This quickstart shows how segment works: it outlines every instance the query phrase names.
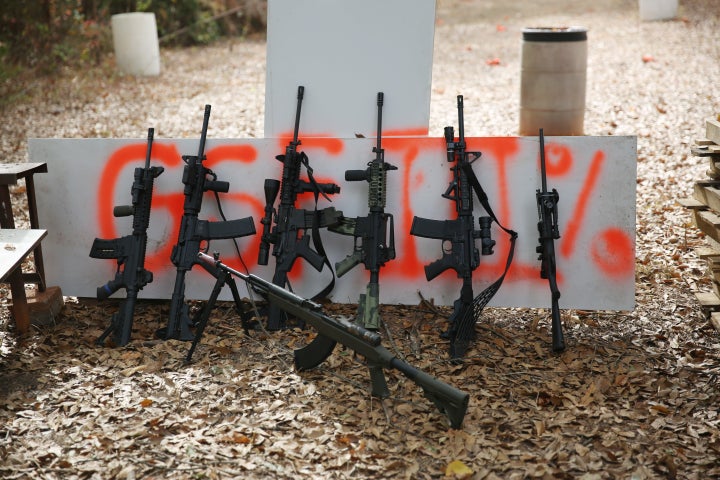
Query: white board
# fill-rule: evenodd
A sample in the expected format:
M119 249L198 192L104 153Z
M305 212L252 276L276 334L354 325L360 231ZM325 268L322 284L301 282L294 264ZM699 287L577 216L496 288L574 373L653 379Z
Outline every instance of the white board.
M634 308L636 137L546 137L549 187L559 190L559 224L562 238L556 243L561 308L628 310ZM35 176L40 225L49 232L42 244L48 285L59 285L67 296L93 297L97 287L114 278L115 261L88 258L94 237L112 238L131 234L131 218L113 218L112 206L129 203L134 168L144 164L146 139L30 139L30 162L48 162L48 174ZM443 139L424 137L384 138L385 160L399 168L388 173L387 212L394 214L397 258L380 271L380 298L382 303L416 304L419 291L439 304L450 305L459 296L460 281L450 270L428 283L422 267L441 257L441 241L409 236L413 215L440 220L454 218L454 204L441 197L451 179ZM500 221L519 234L514 262L507 279L490 305L513 307L547 307L550 299L547 281L539 278L537 215L535 192L540 185L537 137L501 137L493 138L468 138L468 149L481 151L483 156L472 165ZM153 163L167 169L156 181L146 262L156 278L139 295L146 298L171 298L176 272L168 257L177 237L183 205L182 156L197 154L197 139L156 139L153 145ZM253 216L258 233L264 205L263 179L280 177L282 164L273 158L284 151L284 139L208 139L206 165L214 170L220 180L230 181L230 193L220 195L227 219ZM319 208L333 205L349 217L366 216L367 212L367 182L344 182L345 169L363 169L373 157L374 138L303 138L301 147L308 155L318 181L338 183L343 189L330 203L321 199ZM493 226L493 237L497 242L494 255L483 256L473 279L476 294L502 273L509 245L506 235ZM339 279L330 297L340 303L355 303L367 284L367 275L361 264ZM327 269L319 273L299 260L290 276L294 287L301 295L312 296L330 279ZM260 234L237 239L247 268L264 278L271 279L275 260L271 255L269 267L256 265ZM187 274L186 298L208 299L213 283L213 278L198 267ZM352 238L325 231L321 233L332 265L352 252ZM212 241L211 250L219 250L225 263L242 270L230 240ZM211 194L206 194L200 219L220 219ZM303 205L312 209L311 195L304 195ZM476 215L485 214L476 201Z
M288 135L294 128L298 85L305 88L300 127L303 136L353 137L357 134L375 137L376 117L376 93L383 90L387 102L383 122L385 135L424 135L428 134L435 14L435 0L270 0L268 6L266 90L265 97L265 137Z

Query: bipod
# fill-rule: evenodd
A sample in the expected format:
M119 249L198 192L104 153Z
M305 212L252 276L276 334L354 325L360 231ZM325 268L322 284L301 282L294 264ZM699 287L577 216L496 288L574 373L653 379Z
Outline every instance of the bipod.
M210 313L214 307L223 287L226 285L230 288L236 310L241 319L242 326L246 335L249 335L250 329L256 321L251 321L243 308L243 302L240 297L236 283L234 279L230 273L223 269L211 267L205 263L200 262L204 269L216 278L216 281L209 298L195 323L196 327L195 334L190 348L186 357L186 363L190 363L193 354L201 338L209 320ZM214 256L216 260L220 258L216 252Z

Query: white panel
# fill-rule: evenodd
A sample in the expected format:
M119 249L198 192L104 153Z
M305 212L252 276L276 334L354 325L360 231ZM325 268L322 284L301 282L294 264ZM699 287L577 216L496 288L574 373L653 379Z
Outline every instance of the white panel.
M435 0L270 0L268 7L266 100L265 105L265 138L286 135L293 130L299 84L305 87L300 127L301 136L352 137L360 133L366 137L375 135L375 101L378 90L385 93L384 129L386 135L401 132L423 135L428 132L435 11Z
M549 187L559 190L559 218L561 238L556 244L561 308L629 310L634 307L636 137L546 137ZM129 203L133 169L144 164L145 139L30 139L30 162L47 162L49 173L36 176L40 226L48 230L43 249L48 285L59 285L67 296L93 297L96 288L114 277L115 261L93 259L88 256L94 237L112 238L131 234L131 218L112 218L112 205ZM441 241L409 236L413 215L442 220L454 217L453 203L441 197L451 179L442 139L425 137L385 138L386 161L400 168L389 173L387 211L395 215L397 258L380 271L381 303L418 303L417 291L439 303L450 305L459 294L460 280L450 271L427 283L422 266L441 257ZM519 307L547 307L550 296L547 281L540 279L536 250L538 240L535 190L540 186L537 137L467 138L469 150L480 150L483 156L472 165L500 221L519 234L513 267L491 305ZM156 180L146 265L156 277L139 295L146 298L171 298L176 272L169 260L182 213L182 155L197 154L197 140L156 139L153 146L153 165L163 165L167 170ZM274 139L211 139L207 141L208 166L216 172L219 180L230 181L230 193L220 195L228 219L252 216L260 233L264 202L263 178L280 178L281 164L273 158L284 151L284 142ZM367 215L367 182L344 182L345 169L362 169L372 157L373 139L306 138L302 145L319 182L335 182L343 188L330 204L322 198L319 207L333 205L350 217ZM508 248L507 236L494 226L495 254L483 257L474 277L477 294L502 272ZM311 296L321 289L330 277L326 269L319 274L300 259L290 277L299 294ZM368 279L361 264L338 280L332 298L339 302L356 302ZM270 280L275 258L271 257L269 267L256 266L259 235L237 239L249 270ZM207 299L214 280L198 267L187 275L186 298ZM332 264L343 259L352 250L352 239L323 230L322 235ZM241 269L230 240L212 241L211 250L219 250L227 264ZM219 219L213 196L207 193L200 218ZM476 201L477 216L484 213ZM313 208L309 197L303 205Z

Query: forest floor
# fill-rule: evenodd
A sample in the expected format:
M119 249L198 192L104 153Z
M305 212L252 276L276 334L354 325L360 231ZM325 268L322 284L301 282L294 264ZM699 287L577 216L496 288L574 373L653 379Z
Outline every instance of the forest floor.
M705 161L689 153L695 139L704 137L705 119L720 115L720 60L720 15L713 0L683 0L676 21L639 22L636 1L622 0L524 2L438 0L429 133L438 136L455 117L453 97L459 92L478 99L466 113L467 136L517 135L520 31L525 26L582 25L589 28L589 45L586 135L637 135L636 307L628 312L562 310L568 347L562 354L551 354L547 310L487 308L477 326L478 337L461 365L448 361L447 343L440 338L450 310L429 305L382 305L384 345L409 363L470 394L470 404L461 430L453 430L416 385L395 371L386 371L391 397L381 401L369 395L367 367L347 349L339 348L321 367L307 373L293 370L293 349L306 342L310 331L293 330L245 336L230 304L218 307L191 364L184 364L187 343L152 340L167 315L167 302L141 301L137 309L132 343L123 348L98 348L94 343L118 302L69 297L55 325L35 328L29 336L17 338L5 307L2 311L0 355L0 472L2 478L462 478L702 479L720 477L720 337L700 308L694 293L712 289L705 263L694 251L707 241L676 201L691 196L694 182L705 178ZM116 75L112 57L92 69L59 72L55 77L29 79L3 101L0 146L4 162L26 162L28 137L136 137L151 124L160 138L196 136L194 118L197 104L224 105L213 113L213 135L229 138L262 137L265 71L265 43L262 37L221 42L210 47L162 50L163 74L155 79ZM355 305L328 304L327 314L352 316ZM21 186L14 190L20 222L27 214L20 201Z

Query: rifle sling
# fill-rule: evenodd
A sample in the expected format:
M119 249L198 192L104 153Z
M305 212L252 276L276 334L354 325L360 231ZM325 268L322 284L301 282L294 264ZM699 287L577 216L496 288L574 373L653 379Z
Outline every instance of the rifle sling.
M309 182L313 188L313 192L315 203L313 215L311 234L314 246L316 251L323 259L323 264L327 266L331 273L331 278L329 283L319 292L310 299L315 300L325 298L334 289L335 283L335 273L330 263L323 245L319 231L322 212L318 210L317 206L320 193L329 201L331 201L329 197L320 189L313 175L313 171L309 164L309 160L304 151L301 154L301 163L305 166Z
M500 287L511 265L514 254L515 244L518 235L516 232L503 226L498 220L489 203L488 198L474 172L470 163L464 163L462 167L471 185L481 204L493 221L504 231L510 236L510 247L504 271L499 278L482 292L476 296L474 303L474 314L477 317L484 307ZM482 302L482 306L478 304Z

